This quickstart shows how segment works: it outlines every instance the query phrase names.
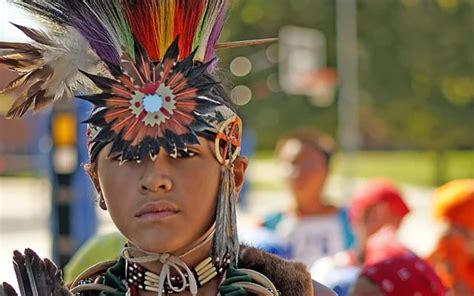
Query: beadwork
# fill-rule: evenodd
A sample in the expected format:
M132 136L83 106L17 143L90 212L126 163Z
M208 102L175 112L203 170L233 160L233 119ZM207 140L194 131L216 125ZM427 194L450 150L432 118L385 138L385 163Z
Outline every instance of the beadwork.
M159 276L136 263L128 265L126 272L126 278L128 284L141 290L147 291L158 292ZM198 283L198 286L201 287L217 276L223 274L230 263L230 256L226 255L222 261L218 258L214 260L209 256L196 266L192 271L196 278ZM183 280L180 275L175 275L170 278L171 284L178 286L182 286ZM175 292L169 287L168 281L165 281L165 285L162 293L171 294ZM189 282L185 287L189 290ZM187 279L188 275L183 274Z

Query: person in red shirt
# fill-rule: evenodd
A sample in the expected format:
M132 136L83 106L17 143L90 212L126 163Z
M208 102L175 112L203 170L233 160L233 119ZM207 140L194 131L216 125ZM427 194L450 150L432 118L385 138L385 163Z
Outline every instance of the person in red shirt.
M409 213L409 209L404 201L401 193L391 182L385 179L375 179L370 181L355 192L348 208L349 216L356 239L356 248L346 250L331 257L327 257L317 261L311 268L313 279L320 281L334 289L340 295L346 295L357 274L357 270L365 265L375 263L390 257L410 252L399 240L397 235L398 229L405 216Z
M447 291L439 278L429 264L410 252L390 257L376 263L367 265L363 268L349 294L351 296L445 296Z
M440 187L435 191L434 198L434 216L447 222L447 228L444 234L439 240L437 246L428 259L445 283L452 291L455 296L470 296L474 294L474 184L474 179L452 181Z

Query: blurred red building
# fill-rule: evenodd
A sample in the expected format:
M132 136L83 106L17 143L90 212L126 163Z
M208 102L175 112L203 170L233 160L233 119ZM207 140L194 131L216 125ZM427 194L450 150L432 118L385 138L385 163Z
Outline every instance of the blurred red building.
M5 95L0 95L0 174L11 171L15 171L27 169L32 167L31 159L28 155L31 150L30 144L31 134L30 125L26 119L9 120L4 117L12 102L11 98ZM4 68L0 67L0 89L2 89L17 76L14 73Z

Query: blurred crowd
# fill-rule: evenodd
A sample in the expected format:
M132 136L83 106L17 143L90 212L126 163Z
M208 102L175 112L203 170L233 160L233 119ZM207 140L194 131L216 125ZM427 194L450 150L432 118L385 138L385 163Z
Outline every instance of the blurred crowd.
M232 198L235 182L233 156L251 156L255 149L258 135L269 134L264 149L271 149L281 130L303 124L338 129L341 137L366 149L409 147L433 151L437 185L448 178L447 148L472 149L474 89L472 48L474 0L400 1L298 1L156 1L157 5L141 6L132 1L79 1L26 1L0 0L0 101L0 113L19 118L31 107L36 111L57 98L69 96L86 86L102 94L81 97L96 106L89 120L79 117L89 113L89 103L65 104L33 121L27 116L25 121L12 122L0 117L0 176L41 169L50 173L52 181L51 222L52 244L67 283L74 283L84 271L97 263L117 258L128 240L118 232L97 235L82 244L96 229L96 211L91 201L92 187L79 164L113 140L108 157L140 162L147 153L154 159L161 146L176 157L197 155L187 147L201 123L219 122L208 135L207 127L198 130L217 140L212 149L226 166L219 182L219 193L230 206L215 206L227 214L227 227L221 227L231 239L233 251L238 251ZM407 229L413 242L430 236L436 243L426 254L413 249L401 236L402 226L414 209L409 206L412 196L400 189L402 185L384 175L366 181L354 190L341 190L345 196L328 196L327 188L337 144L329 135L302 128L280 137L274 149L293 205L250 218L249 227L239 229L240 242L286 259L304 263L314 282L331 288L338 296L474 296L474 179L455 179L433 189L428 213L439 223L442 233L426 228L421 239L418 231ZM280 36L265 40L279 43L220 55L221 64L230 66L216 71L215 49L239 47L259 40L217 43L221 29L225 40L241 40L275 36L281 27ZM8 8L11 1L39 15L44 27L54 27L51 34L5 23L37 22ZM242 128L239 118L227 118L227 103L245 107L253 98L256 103L239 110L239 116L252 115L249 122L255 132ZM227 80L235 82L228 102L215 101L209 89ZM252 188L247 181L240 192L238 204L243 211L249 211ZM230 2L234 2L228 28L221 28ZM114 6L127 8L112 19L108 17ZM75 123L83 120L92 126L85 138L86 124L77 129ZM201 217L191 205L192 212L182 224L193 225L188 217ZM221 254L217 257L216 270L223 266L226 257ZM34 44L21 43L20 33L19 28ZM260 102L271 97L272 108L262 108ZM189 179L189 183L208 184L208 179ZM133 146L136 156L124 158L125 152ZM100 209L108 210L103 196L98 201ZM309 102L288 99L300 96L310 97ZM89 173L96 178L97 192L102 187L92 168ZM195 14L206 5L220 7ZM88 26L88 19L97 21L99 29ZM196 51L185 55L183 43ZM75 212L77 205L86 203L80 215ZM159 294L166 278L160 273ZM207 113L215 103L217 112L211 116ZM174 209L154 209L158 212L179 212ZM97 3L104 4L99 12L92 9ZM42 12L42 2L53 4ZM248 163L244 160L241 167L243 176ZM57 221L69 223L62 230ZM227 264L216 279L229 270ZM72 21L64 8L71 8ZM177 230L171 237L183 238ZM417 113L407 122L406 114ZM192 245L191 253L203 245ZM186 289L185 275L180 272L182 281ZM177 41L165 51L168 45L175 37ZM77 192L78 198L64 198ZM42 161L33 160L41 153ZM168 271L168 285L173 288ZM150 127L160 126L155 133ZM73 257L68 257L81 244Z
M273 229L290 245L288 257L297 260L303 261L309 268L314 279L333 288L340 295L360 296L365 295L474 295L474 198L474 180L454 180L436 189L433 198L434 216L445 223L445 230L432 253L426 258L421 258L399 240L397 233L402 221L410 211L405 200L411 197L404 196L394 183L387 179L381 178L370 180L353 194L346 208L338 208L326 203L323 194L324 185L329 172L329 165L334 146L330 142L326 136L317 136L307 133L296 133L284 138L277 149L280 161L286 165L287 179L296 204L294 209L278 214L278 225L275 225L275 215L264 220L263 226Z
M424 259L403 244L398 237L399 227L410 210L405 200L410 196L404 196L395 183L385 178L371 179L352 195L347 207L340 208L329 203L324 190L330 171L331 157L335 148L333 140L325 135L316 135L307 131L298 131L282 138L275 148L294 201L294 208L286 209L268 214L256 221L253 235L244 235L246 243L253 244L267 251L285 258L303 262L311 273L313 279L330 287L339 295L364 296L390 295L425 296L433 295L470 296L474 295L474 212L474 179L454 180L436 189L433 198L433 215L445 225L444 232L431 254ZM80 249L66 267L66 280L70 281L89 265L109 258L110 254L117 254L126 240L117 233L93 238Z

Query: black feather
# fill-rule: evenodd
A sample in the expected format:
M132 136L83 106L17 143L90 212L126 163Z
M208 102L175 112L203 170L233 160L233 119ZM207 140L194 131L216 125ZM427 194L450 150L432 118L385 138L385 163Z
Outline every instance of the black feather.
M118 81L105 77L92 74L86 72L81 70L79 70L79 71L91 80L95 85L104 90L108 91L111 89L112 85L118 84Z
M138 67L139 71L138 75L139 74L145 82L151 82L152 75L151 62L147 52L145 49L138 40L135 39L135 62ZM139 72L141 71L142 73Z
M28 296L33 295L42 296L59 295L68 296L72 295L64 285L61 274L61 272L49 259L42 260L35 252L30 249L26 249L23 255L17 251L14 252L14 265L20 289L20 294L23 296Z
M194 58L197 52L197 49L196 49L188 56L185 59L178 63L175 69L176 72L180 72L184 74L184 76L187 76L189 72L192 68L194 62Z
M9 284L5 282L2 282L4 283L0 285L0 296L18 296L18 295L13 287Z
M43 32L37 30L13 23L12 24L20 30L26 35L34 41L44 45L49 45L49 46L53 45L52 40Z
M173 42L166 51L164 56L163 58L163 62L165 62L170 59L173 60L177 60L177 59L179 55L179 36L177 36Z
M99 93L101 94L89 95L83 95L75 96L80 99L85 100L91 103L96 107L105 107L107 103L107 99L110 99L112 96L110 94L106 93Z
M16 276L21 295L28 295L26 296L32 295L31 286L30 288L27 272L25 265L25 261L23 255L19 251L15 250L14 252L13 259L13 263Z

